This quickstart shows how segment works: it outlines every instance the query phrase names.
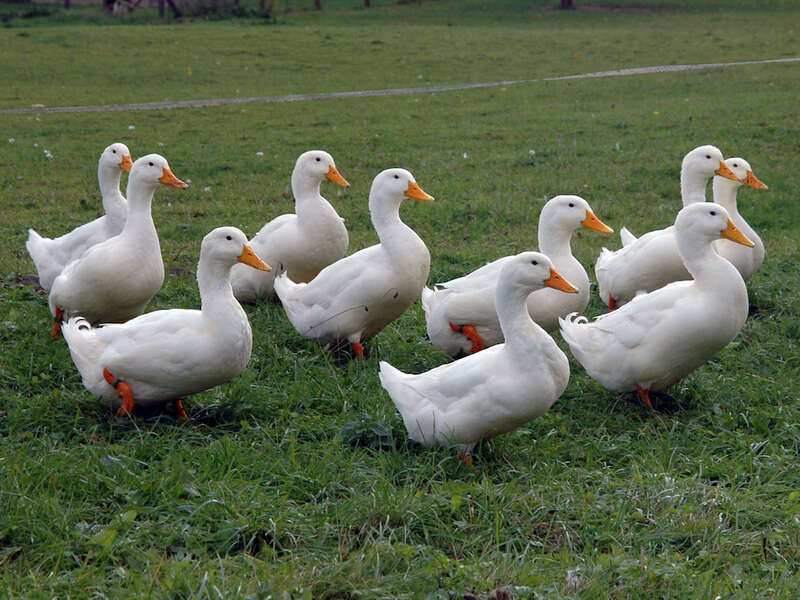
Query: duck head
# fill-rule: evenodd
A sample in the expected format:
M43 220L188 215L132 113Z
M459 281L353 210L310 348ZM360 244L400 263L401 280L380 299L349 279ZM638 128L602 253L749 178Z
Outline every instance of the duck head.
M118 168L127 172L130 172L133 163L132 162L130 151L126 145L122 143L113 143L104 149L99 161L102 168Z
M327 152L320 150L311 150L300 155L297 160L293 174L293 179L296 175L318 183L325 179L343 187L351 186L339 172L336 167L332 156Z
M500 278L512 285L522 287L527 293L547 287L569 293L578 293L578 289L571 284L555 270L549 258L540 252L527 251L514 256L502 269Z
M726 209L718 204L706 202L692 204L683 208L678 214L675 223L676 235L681 239L701 240L709 245L713 241L721 237L752 248L755 244L748 238L733 224Z
M200 256L201 262L212 262L228 268L239 262L243 263L263 271L270 271L271 267L258 257L248 244L247 238L242 231L234 227L219 227L207 234L202 240Z
M543 208L540 217L540 226L559 228L571 232L583 227L602 233L614 233L612 229L599 220L592 210L587 201L577 195L558 195L549 200Z
M160 184L184 189L189 187L188 184L177 178L172 172L167 161L164 157L157 154L149 154L138 159L134 162L130 172L130 180L135 180L153 188L157 187Z
M768 186L759 180L752 171L750 165L745 159L738 157L725 159L724 163L737 178L736 181L726 177L720 177L719 181L715 180L715 184L720 184L729 185L737 188L744 185L760 190L767 190Z

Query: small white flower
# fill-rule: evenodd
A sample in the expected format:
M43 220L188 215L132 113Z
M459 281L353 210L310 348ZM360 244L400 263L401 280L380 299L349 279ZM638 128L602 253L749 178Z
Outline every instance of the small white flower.
M12 144L16 142L15 138L11 137L13 138L8 138L8 142Z
M463 157L464 159L468 158L468 153L466 152L463 153Z
M44 154L48 159L52 159L53 157L52 153L47 149L44 149Z
M190 179L186 179L186 183L191 184L192 182L192 180Z
M158 145L159 147L163 147L165 144L163 142L159 142Z
M170 203L168 200L167 207L171 207L171 202Z
M260 151L257 151L256 154L257 156L262 157L264 156L264 152Z
M211 187L209 186L207 186L203 188L203 191L209 193L207 192L211 192Z
M37 148L38 148L38 143L34 143L34 147Z
M615 148L618 152L620 149L620 143L618 142L616 142L615 147Z
M533 149L530 149L529 151L529 155L532 157L534 157L536 153L537 152Z
M135 128L135 126L133 125L129 125L128 128L130 130L134 130Z

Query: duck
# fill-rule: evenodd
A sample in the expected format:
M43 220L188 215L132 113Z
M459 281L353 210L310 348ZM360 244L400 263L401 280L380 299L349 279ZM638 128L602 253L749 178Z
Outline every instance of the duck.
M512 255L491 262L464 276L438 285L433 289L426 287L422 290L422 304L425 314L428 337L434 345L453 357L473 353L502 342L504 338L494 303L495 289L501 272L506 263L515 259ZM558 318L575 311L582 312L589 303L590 283L584 267L572 254L570 245L572 234L581 227L603 233L613 233L612 229L598 219L587 201L577 195L557 195L549 200L542 209L538 223L538 250L548 256L557 270L578 289L576 294L566 295L556 290L541 288L527 299L528 310L534 321L546 331L550 332L558 329Z
M314 278L323 268L346 255L349 242L348 233L343 221L334 208L320 193L321 182L326 179L341 187L349 187L349 182L340 174L331 155L323 150L306 151L298 157L291 176L291 186L295 201L295 214L282 214L265 224L250 241L251 247L270 264L282 264L291 279L297 282L307 282ZM231 281L236 298L241 302L255 303L261 300L274 298L274 271L266 272L252 269L244 265L235 265L231 272Z
M53 281L69 263L78 258L90 247L120 233L124 225L127 212L127 201L120 191L121 171L129 172L132 165L131 153L125 144L117 142L106 147L100 156L98 163L98 177L104 214L90 222L84 224L61 236L54 239L43 237L33 229L29 229L26 247L36 267L40 286L48 293L51 289Z
M570 369L567 357L548 333L531 318L526 299L533 293L546 287L563 292L577 293L578 289L557 272L552 261L542 253L528 251L506 258L494 287L495 303L505 341L480 352L418 374L406 374L385 361L380 362L379 378L402 417L410 439L425 445L455 445L464 461L471 465L470 453L477 442L508 432L545 413L561 395L569 381Z
M118 235L92 246L76 260L68 264L54 281L48 300L54 319L53 337L57 337L65 318L80 315L92 324L115 322L120 323L142 314L152 297L160 290L165 275L158 236L151 214L151 207L154 194L159 185L185 189L189 186L173 174L166 159L158 154L149 154L136 160L131 169L127 187L128 213L124 227Z
M745 284L737 269L713 249L715 240L722 238L750 247L754 244L733 224L726 209L717 203L693 203L683 208L676 217L674 231L679 254L691 276L690 280L674 282L652 292L639 294L626 304L589 322L586 318L574 313L560 320L560 332L574 356L592 378L609 390L617 392L636 391L643 402L653 411L649 393L663 391L708 361L726 346L741 330L748 315L748 296Z
M242 372L249 361L252 349L252 331L246 314L233 295L229 277L231 266L241 263L259 270L269 270L270 266L262 261L248 245L245 233L234 227L219 227L207 234L202 240L197 271L197 279L201 300L201 309L174 309L153 311L120 324L105 324L97 328L82 316L73 316L63 324L63 334L86 389L107 405L118 406L118 415L130 415L135 406L143 407L173 403L179 415L188 418L182 403L183 398L229 381Z
M678 253L672 226L663 229L655 230L634 239L627 229L622 235L623 247L613 252L604 247L594 266L600 299L612 310L631 300L637 293L655 290L671 282L688 279L689 275ZM736 181L740 180L726 165L721 151L713 145L702 145L691 150L683 158L680 176L681 194L683 206L706 201L705 192L708 181L715 175Z
M401 168L391 168L380 172L372 181L368 204L372 223L379 238L379 243L356 252L329 265L308 283L294 283L284 270L275 279L274 288L289 320L301 336L338 349L348 344L356 357L364 358L363 343L379 333L384 327L404 313L419 296L429 274L430 254L423 240L400 219L399 210L404 198L410 198L421 201L434 201L433 197L423 190L409 171Z
M743 157L728 158L724 162L741 181L735 181L722 177L714 177L712 187L714 202L723 206L728 212L732 221L743 234L755 244L752 249L723 239L714 242L714 248L722 257L730 261L737 269L744 280L748 280L762 266L765 256L765 248L762 240L739 212L737 204L737 194L742 185L758 190L769 190L768 186L758 179L753 172L749 163Z

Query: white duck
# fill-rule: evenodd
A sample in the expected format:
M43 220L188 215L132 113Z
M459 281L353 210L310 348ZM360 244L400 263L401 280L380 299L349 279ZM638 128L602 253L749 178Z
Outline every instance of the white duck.
M66 317L80 315L93 324L104 322L123 322L143 313L148 302L159 290L163 282L164 272L159 241L151 213L151 203L158 185L185 188L189 186L173 175L165 158L156 154L150 154L135 161L130 172L127 189L128 203L128 215L123 229L120 234L91 247L78 259L69 264L54 281L49 298L50 308L55 320L54 336L58 335L61 321Z
M41 237L35 230L30 229L26 247L36 267L41 287L49 292L54 280L67 264L78 258L91 246L119 234L124 225L127 211L127 202L120 192L120 180L122 171L130 172L132 164L129 148L124 144L115 142L103 151L98 162L98 177L103 207L105 214L90 222L86 223L55 239Z
M747 161L739 157L726 159L725 162L731 170L742 182L737 182L721 177L714 177L712 184L714 202L723 206L728 212L731 219L738 229L754 243L754 247L750 248L724 240L716 240L713 247L720 255L728 260L737 268L744 279L749 279L760 267L763 263L765 255L765 248L761 239L738 211L737 202L737 194L740 187L744 185L760 190L767 190L768 186L763 183L756 177Z
M402 314L419 296L429 274L430 256L426 245L415 232L401 221L398 210L404 198L429 201L434 199L422 190L408 170L396 168L383 171L374 178L369 195L369 208L373 225L381 243L361 250L326 267L309 283L294 283L284 272L275 278L275 290L289 319L300 335L324 344L337 346L348 342L356 356L363 357L362 342L369 339Z
M494 303L494 293L502 268L516 257L508 256L493 261L465 276L437 285L439 289L423 288L422 303L425 313L428 336L433 344L452 356L476 352L482 349L502 342L504 338ZM590 282L585 270L578 260L572 255L570 243L573 232L582 226L602 233L614 232L598 219L586 201L575 195L559 195L549 200L541 210L538 225L538 250L549 257L555 269L577 288L577 294L567 296L555 290L541 289L530 295L527 301L528 310L534 321L548 332L558 329L558 318L573 312L583 312L589 301Z
M638 292L655 290L671 282L687 279L689 275L679 256L672 226L663 229L652 231L634 240L627 230L622 235L624 247L613 252L603 248L594 267L601 299L612 310L633 298ZM684 207L694 203L705 202L705 189L709 179L716 175L738 181L738 177L728 168L719 149L713 146L705 145L693 149L683 158L680 177L682 202Z
M150 312L121 324L108 324L95 329L84 317L73 317L63 325L63 333L86 388L107 404L116 403L118 395L122 402L118 414L130 414L134 405L145 406L174 401L180 415L186 417L180 399L231 380L245 368L250 358L252 346L252 332L247 316L233 295L229 280L230 268L238 261L264 271L270 268L247 245L247 237L236 227L220 227L207 234L202 242L197 272L197 278L201 299L201 310L173 309Z
M325 178L340 186L348 187L349 183L340 175L330 154L319 149L302 153L297 160L291 176L291 186L295 201L295 214L284 214L270 221L250 240L250 244L258 254L271 264L276 265L282 264L292 281L301 282L310 281L326 266L345 256L348 248L348 234L342 219L330 203L320 195L320 185ZM231 273L231 281L236 298L240 301L250 303L274 296L273 283L275 272L256 271L243 265L235 265Z
M543 414L559 397L567 385L569 377L569 364L565 354L545 331L530 318L526 301L530 294L547 286L563 292L578 292L573 286L556 272L550 259L538 252L523 252L506 260L494 287L495 303L506 341L484 351L417 375L403 373L386 362L380 362L380 379L401 414L410 438L425 445L442 444L456 444L468 464L470 450L479 441L510 431Z
M640 397L652 409L649 391L662 391L708 361L731 341L743 326L748 314L748 299L746 287L739 273L731 263L718 255L713 248L713 242L721 237L752 247L752 243L733 224L725 208L713 203L696 203L683 208L677 216L674 229L679 253L694 280L675 282L652 292L636 296L628 304L589 323L584 316L576 318L574 314L560 320L561 334L589 375L610 390L620 392L637 390Z

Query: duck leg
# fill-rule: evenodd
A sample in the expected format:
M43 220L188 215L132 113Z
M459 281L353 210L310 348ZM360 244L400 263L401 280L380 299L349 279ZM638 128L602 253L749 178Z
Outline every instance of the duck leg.
M654 408L651 402L649 395L649 389L645 389L637 385L637 393L640 400L649 407L650 411L654 414L655 412Z
M61 308L56 306L55 309L55 315L53 319L54 322L52 334L52 338L54 339L58 338L61 334L61 325L63 322L63 316L64 312Z
M356 343L351 343L351 348L354 354L358 358L363 359L365 358L362 344L358 342L354 342Z
M486 348L484 342L473 325L465 324L467 325L455 325L451 322L448 322L450 328L454 331L462 334L473 343L469 353L476 353Z
M184 409L182 402L182 398L177 398L174 403L177 414L183 419L189 420L189 418L187 414Z
M116 389L122 401L122 405L118 410L118 414L122 416L130 415L134 406L134 401L132 389L129 385L120 378L115 377L107 368L103 368L103 373L104 377L109 384Z
M615 298L610 294L609 295L609 301L608 305L609 313L617 308L617 302Z

